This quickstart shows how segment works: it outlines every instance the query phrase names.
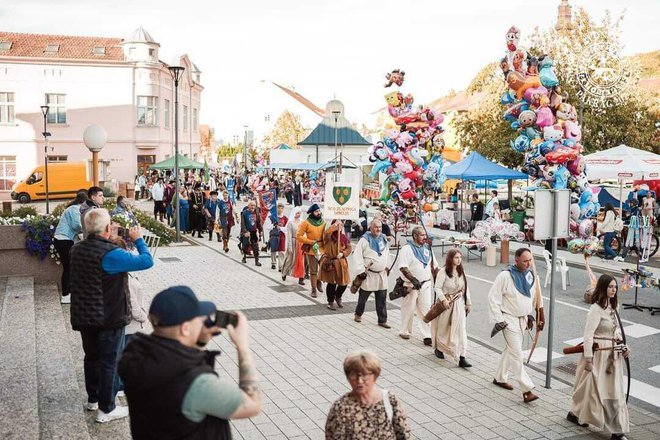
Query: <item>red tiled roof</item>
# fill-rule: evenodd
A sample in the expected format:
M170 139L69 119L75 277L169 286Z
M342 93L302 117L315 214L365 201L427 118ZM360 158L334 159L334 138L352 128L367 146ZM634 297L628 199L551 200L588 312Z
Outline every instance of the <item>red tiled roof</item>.
M8 50L0 50L0 56L39 58L70 59L107 60L114 61L124 61L123 49L120 45L123 40L119 38L95 37L18 33L0 31L0 42L10 42L12 47ZM97 46L102 46L106 48L104 54L95 54L92 49ZM59 50L55 52L46 52L47 45L59 45Z

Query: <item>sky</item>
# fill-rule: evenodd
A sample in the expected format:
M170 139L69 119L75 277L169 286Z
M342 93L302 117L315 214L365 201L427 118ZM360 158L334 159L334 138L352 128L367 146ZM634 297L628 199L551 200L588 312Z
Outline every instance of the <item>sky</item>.
M428 0L245 0L234 2L219 0L110 0L0 0L0 29L4 31L127 38L141 24L161 46L159 58L168 63L185 52L202 72L203 95L200 122L214 126L217 139L230 141L248 125L257 138L266 132L280 113L287 109L299 114L304 125L314 127L321 119L272 86L271 81L290 86L322 108L333 98L343 101L349 121L361 123L373 120L372 113L384 106L384 74L398 67L406 72L404 91L413 94L417 103L429 102L451 91L464 89L482 66L503 57L505 32L515 23L521 30L523 41L537 26L543 29L554 25L560 0L474 0L452 1ZM627 11L621 32L625 55L657 50L660 42L660 0L570 0L574 8L583 7L598 21L608 9L615 14Z

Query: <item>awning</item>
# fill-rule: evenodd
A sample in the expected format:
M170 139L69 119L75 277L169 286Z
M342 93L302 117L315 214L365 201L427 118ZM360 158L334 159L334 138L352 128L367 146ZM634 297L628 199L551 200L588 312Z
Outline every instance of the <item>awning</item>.
M622 145L584 156L586 167L586 175L589 180L596 179L613 179L622 180L645 179L656 179L660 178L660 156L651 152L637 149L623 145Z
M461 161L449 166L443 171L447 178L452 178L464 180L485 180L508 179L527 179L528 175L516 170L512 170L486 159L477 152L473 152L466 158Z
M327 162L325 163L278 163L270 164L265 167L267 169L280 169L303 170L324 170L326 171L335 169L335 162ZM353 169L357 167L349 162L344 162L341 167L347 169Z
M195 161L179 154L178 157L178 169L202 169L206 166L204 164ZM150 166L149 169L164 170L169 170L175 168L175 160L174 156L169 158Z

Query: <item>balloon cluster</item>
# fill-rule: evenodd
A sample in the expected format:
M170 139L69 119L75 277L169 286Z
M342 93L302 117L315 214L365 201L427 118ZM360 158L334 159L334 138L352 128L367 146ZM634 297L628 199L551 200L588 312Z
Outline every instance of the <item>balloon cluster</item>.
M515 223L504 222L493 218L489 218L486 220L477 222L471 235L477 239L483 241L496 237L502 240L511 240L524 241L525 235L520 229L519 225Z
M570 234L572 238L567 245L567 250L572 253L578 254L581 253L587 256L595 255L599 249L599 240L594 235L594 224L592 219L582 219L579 224L571 219L570 228Z
M380 200L388 205L390 211L395 211L400 217L415 218L417 202L422 202L423 211L437 211L439 206L435 201L434 195L447 180L442 172L443 162L441 154L444 148L443 129L440 124L445 120L443 114L422 105L414 105L414 98L409 94L405 95L399 91L394 91L385 95L388 111L398 128L385 133L384 139L369 148L369 160L375 163L369 177L376 177L380 171L388 176L381 184ZM392 85L403 86L405 72L396 69L386 75L387 82L385 88Z
M559 189L569 189L573 191L571 217L574 221L595 216L598 212L599 206L593 192L589 187L586 176L586 164L582 155L583 147L581 143L582 134L575 107L567 101L568 95L562 91L553 68L553 60L548 56L534 57L519 45L520 30L513 25L506 34L507 51L500 63L509 90L502 96L501 103L506 106L503 116L506 121L511 122L511 128L517 131L517 137L509 143L514 151L525 154L524 162L521 170L535 180L534 188Z

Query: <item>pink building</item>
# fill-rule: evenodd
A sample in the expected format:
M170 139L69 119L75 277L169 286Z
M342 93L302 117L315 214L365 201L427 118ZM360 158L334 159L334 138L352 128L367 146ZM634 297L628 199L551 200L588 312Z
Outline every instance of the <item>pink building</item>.
M25 178L37 164L44 164L43 116L39 107L45 104L50 106L47 129L50 133L48 157L51 162L60 161L72 162L91 161L91 154L83 142L83 132L90 124L100 124L108 132L108 142L100 153L102 181L133 182L135 174L152 164L173 155L174 121L174 84L167 64L159 60L159 45L141 26L128 39L0 32L0 192L9 190L14 181ZM179 84L179 152L195 159L200 151L199 116L203 88L200 82L201 71L184 54L179 61L185 70Z

